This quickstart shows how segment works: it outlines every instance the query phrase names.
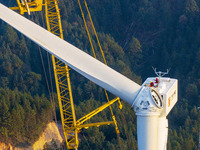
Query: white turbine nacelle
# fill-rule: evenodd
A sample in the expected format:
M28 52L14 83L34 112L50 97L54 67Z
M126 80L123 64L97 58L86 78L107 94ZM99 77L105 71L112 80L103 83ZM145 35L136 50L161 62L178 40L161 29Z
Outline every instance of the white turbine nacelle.
M141 150L166 150L167 143L168 129L168 121L166 117L177 101L178 93L178 87L177 80L175 79L159 77L159 79L157 78L147 78L145 82L143 84L140 91L133 104L134 105L132 105L136 113L137 117L137 121L138 149Z
M173 107L177 101L178 95L178 86L177 79L174 79L161 77L160 79L156 78L147 78L145 82L143 84L140 91L133 104L132 105L137 114L143 114L148 115L149 113L152 114L162 116L167 116L170 111ZM158 80L158 83L156 83L156 80ZM152 82L152 86L151 84Z

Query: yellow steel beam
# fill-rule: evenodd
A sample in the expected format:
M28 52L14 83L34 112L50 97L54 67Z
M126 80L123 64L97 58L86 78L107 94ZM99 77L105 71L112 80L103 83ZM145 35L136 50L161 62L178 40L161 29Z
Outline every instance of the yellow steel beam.
M78 138L78 129L74 127L76 127L76 119L73 100L71 86L69 74L69 69L67 65L63 63L52 55L52 59L56 84L57 93L58 97L60 111L63 130L65 137L66 144L68 149L74 149L78 148L78 143L79 145ZM61 38L63 39L63 32L61 22L60 14L58 6L57 0L45 0L45 8L47 27L48 31L57 35Z
M82 129L82 128L86 128L86 129L90 127L94 127L94 126L98 127L102 125L107 125L114 124L114 121L110 121L106 122L102 122L94 123L79 125L77 125L77 128Z
M119 100L118 96L117 98L114 99L106 103L93 111L83 117L78 120L77 121L77 125L81 125L82 124L89 119L103 110L111 105L115 102Z
M19 2L21 1L17 0L18 7L10 7L10 9L15 10L19 10L20 14L22 14L22 15L26 12L41 11L42 9L43 4L43 0L33 0L29 2L28 2L25 0L25 2L26 4L21 3Z

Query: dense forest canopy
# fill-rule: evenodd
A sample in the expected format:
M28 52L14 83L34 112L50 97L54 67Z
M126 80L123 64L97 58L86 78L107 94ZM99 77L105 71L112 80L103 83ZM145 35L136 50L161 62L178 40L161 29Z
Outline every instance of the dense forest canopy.
M197 150L200 127L200 110L197 109L200 105L200 1L196 0L103 0L99 1L95 0L87 0L96 29L109 66L115 69L129 78L140 84L149 76L155 76L152 66L162 71L170 68L169 77L175 78L179 80L179 100L168 117L169 123L168 150ZM10 143L15 146L33 143L38 138L39 134L53 117L46 84L38 47L5 23L0 20L0 129L0 142ZM127 104L123 103L124 107L122 111L118 109L116 104L113 107L120 131L121 147L119 145L113 126L103 126L99 128L91 128L84 130L81 136L80 149L113 149L137 149L136 120L136 116L132 109ZM62 23L64 31L64 38L69 42L92 55L90 45L78 5L77 1L59 0L59 5L62 17ZM76 107L77 119L105 102L105 97L102 89L78 74L72 70L70 71L74 100ZM44 27L45 17L44 12L33 12L32 16L24 15ZM90 121L103 121L111 119L109 111L105 111ZM16 6L16 2L12 0L0 0L0 2L9 7ZM48 70L47 56L45 51L42 52L46 70ZM86 14L86 20L90 31L92 28L88 16ZM100 54L97 44L94 44L94 48L98 51L97 56L101 60ZM92 41L95 43L94 33L92 33ZM57 107L57 115L59 119L59 112ZM14 126L15 122L20 126Z

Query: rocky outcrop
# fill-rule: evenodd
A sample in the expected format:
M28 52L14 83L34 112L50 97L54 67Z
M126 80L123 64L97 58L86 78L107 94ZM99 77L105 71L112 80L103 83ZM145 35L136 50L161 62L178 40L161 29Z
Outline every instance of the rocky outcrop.
M35 142L33 146L32 145L33 150L42 150L44 145L46 144L44 143L50 143L52 140L53 138L57 143L57 145L60 145L61 144L63 140L59 132L57 125L53 122L54 123L50 123L48 124L46 129L42 134L38 140L38 141Z
M10 144L8 145L4 143L0 143L0 150L13 150L13 148Z
M56 126L55 122L51 122L53 123L49 123L46 128L44 132L43 132L39 138L32 146L28 147L14 147L11 145L10 144L8 145L4 143L0 143L0 150L42 150L45 144L47 143L51 143L52 140L55 140L58 146L59 145L63 142L63 140L59 132L57 125Z

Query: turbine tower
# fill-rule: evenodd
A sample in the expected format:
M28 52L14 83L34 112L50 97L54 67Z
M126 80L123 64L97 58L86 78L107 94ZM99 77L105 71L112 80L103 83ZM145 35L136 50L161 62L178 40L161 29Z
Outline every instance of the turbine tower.
M162 77L168 72L155 72L158 77L153 77L147 78L145 82L141 86L122 75L89 55L72 45L56 36L39 26L27 19L14 12L0 3L0 19L6 22L30 39L50 53L65 63L73 69L90 80L117 96L131 105L134 109L136 113L137 117L137 122L138 150L166 150L168 131L168 121L166 118L168 114L171 110L177 101L178 93L178 83L177 79L173 79L165 77Z

